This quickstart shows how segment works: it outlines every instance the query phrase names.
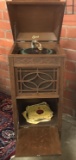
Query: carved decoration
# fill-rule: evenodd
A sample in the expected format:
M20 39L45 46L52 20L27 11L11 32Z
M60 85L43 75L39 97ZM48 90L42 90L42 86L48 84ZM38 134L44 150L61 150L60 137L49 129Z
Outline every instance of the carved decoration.
M60 58L57 59L57 58L43 57L25 57L27 58L23 57L24 58L20 57L22 58L18 57L20 58L14 58L14 65L16 65L16 66L21 64L25 64L25 65L29 64L33 65L31 64L52 64L50 63L55 64L59 64L60 62Z
M58 79L57 81L58 75L58 68L44 69L39 69L37 68L33 69L29 68L31 69L20 68L16 68L17 77L17 81L16 81L18 89L18 93L26 93L33 92L31 93L36 93L40 92L38 93L49 92L53 92L57 93L58 91Z

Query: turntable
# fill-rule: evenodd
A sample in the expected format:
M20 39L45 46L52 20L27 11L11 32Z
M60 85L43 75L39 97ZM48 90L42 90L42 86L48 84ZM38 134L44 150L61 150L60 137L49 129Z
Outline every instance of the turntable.
M27 40L23 41L22 39L22 44L20 40L17 45L18 45L16 51L17 54L56 54L56 47L49 46L51 45L51 41L50 43L48 38L48 42L47 40L46 43L42 43L44 42L43 35L46 37L48 35L52 36L49 34L51 33L30 33L32 34L28 33L25 33L25 40L27 35L28 36L29 35L30 36L29 43Z
M12 31L14 40L14 44L11 50L9 57L10 78L11 80L11 90L13 107L13 111L15 131L17 139L16 148L16 160L21 156L21 160L27 157L33 157L37 158L38 154L40 157L44 156L44 160L49 155L53 158L61 155L61 150L60 143L59 134L61 130L62 115L63 101L63 82L64 64L65 54L63 49L61 48L59 43L63 17L64 14L65 2L61 2L60 0L21 0L13 0L7 2L7 6L9 14L11 26ZM53 116L51 120L52 121L40 123L35 125L27 122L21 114L26 110L27 110L27 106L38 104L43 102L46 102L50 107L51 111L53 112Z

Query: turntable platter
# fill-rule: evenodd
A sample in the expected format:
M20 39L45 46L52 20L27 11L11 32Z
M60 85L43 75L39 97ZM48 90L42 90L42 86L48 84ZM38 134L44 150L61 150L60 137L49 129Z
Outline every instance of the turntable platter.
M17 53L22 54L56 54L56 51L54 49L50 49L44 48L41 50L40 50L37 48L26 48L28 49L23 49L19 50L19 52Z

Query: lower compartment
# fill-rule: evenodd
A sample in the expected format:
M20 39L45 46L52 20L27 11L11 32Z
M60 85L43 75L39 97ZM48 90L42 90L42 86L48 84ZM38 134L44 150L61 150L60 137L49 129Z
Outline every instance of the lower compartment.
M60 156L61 154L61 147L60 142L59 135L57 127L43 126L45 127L32 127L24 128L20 128L18 132L18 137L16 147L16 158L21 157L25 157L42 156Z
M57 125L58 121L58 99L42 98L44 99L40 98L42 99L21 99L19 100L18 98L17 102L17 106L19 119L19 126L22 127L27 127L25 126L29 127L27 126L32 127L45 126L49 125L47 126L52 125L53 126ZM27 106L30 105L28 106L40 103L43 103L41 102L46 102L49 106L49 107L53 113L53 116L51 120L47 122L41 122L37 124L33 124L27 123L26 119L24 118L22 114L26 109Z

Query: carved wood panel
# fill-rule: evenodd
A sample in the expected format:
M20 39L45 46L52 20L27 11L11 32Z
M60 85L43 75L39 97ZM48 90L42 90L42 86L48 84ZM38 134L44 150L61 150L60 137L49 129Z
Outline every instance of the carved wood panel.
M16 57L18 58L14 58L14 66L15 66L19 65L18 66L22 65L26 65L30 64L28 65L32 64L30 65L37 64L35 65L39 64L43 64L41 65L49 64L47 65L52 64L50 65L55 64L61 65L60 64L60 58L55 57L57 58L49 57L18 57L20 58Z
M21 93L37 93L35 94L40 93L45 93L49 92L58 93L58 87L59 79L58 81L59 75L59 67L57 68L42 68L44 69L38 68L25 68L21 67L23 68L16 68L15 70L16 76L16 80L17 94L19 93L23 94Z

